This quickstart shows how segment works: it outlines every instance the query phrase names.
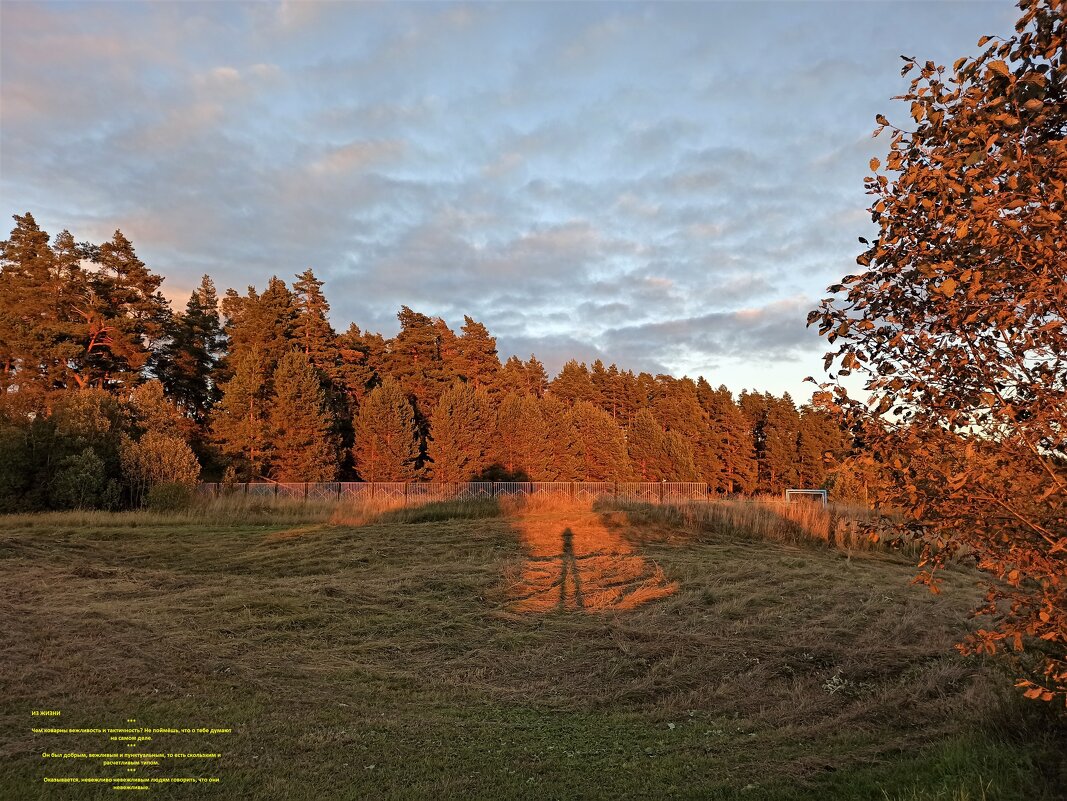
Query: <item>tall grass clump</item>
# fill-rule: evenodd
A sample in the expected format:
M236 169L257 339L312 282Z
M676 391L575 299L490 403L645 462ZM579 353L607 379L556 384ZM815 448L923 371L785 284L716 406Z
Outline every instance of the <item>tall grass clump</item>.
M788 544L820 543L845 550L867 550L877 546L868 533L870 527L879 525L880 515L864 507L839 504L791 503L768 499L754 499L656 504L606 500L597 503L599 509L624 511L633 522L664 525L701 533L751 537Z

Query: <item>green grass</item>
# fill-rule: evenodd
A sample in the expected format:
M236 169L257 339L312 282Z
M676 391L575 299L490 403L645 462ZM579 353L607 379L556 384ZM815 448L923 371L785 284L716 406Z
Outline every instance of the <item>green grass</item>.
M623 613L518 615L509 609L509 591L522 571L523 551L509 507L466 503L356 514L322 506L148 515L59 514L0 518L0 799L112 798L116 793L88 785L42 786L42 736L31 735L29 709L63 709L62 726L118 724L128 716L154 726L224 725L236 732L216 742L226 756L212 770L222 785L154 788L151 798L349 799L472 798L952 799L1061 799L1067 783L1064 730L1046 706L1020 700L1001 664L955 654L977 594L974 575L952 570L940 597L908 584L915 568L903 556L879 551L841 552L822 545L769 542L739 531L683 527L632 508L630 522L614 523L643 556L658 563L680 589L666 599ZM59 772L74 776L88 767L69 762ZM540 511L566 522L566 508Z

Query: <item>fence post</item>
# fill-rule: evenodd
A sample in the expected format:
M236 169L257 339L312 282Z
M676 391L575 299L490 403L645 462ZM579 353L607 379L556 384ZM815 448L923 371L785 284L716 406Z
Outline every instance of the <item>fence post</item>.
M665 480L661 480L660 485L660 495L659 499L661 506L664 502L664 493L666 484Z
M341 499L342 493L342 483L338 481L337 488L337 499L338 503Z
M248 494L248 489L249 483L245 481L244 488L244 495L247 496Z
M277 498L278 494L279 487L279 483L275 482L274 485L274 490L273 494L275 499Z
M308 497L309 483L308 482L304 482L304 491L303 498L305 502L307 501Z
M408 500L409 482L405 481L404 484L403 505L406 507L408 504Z

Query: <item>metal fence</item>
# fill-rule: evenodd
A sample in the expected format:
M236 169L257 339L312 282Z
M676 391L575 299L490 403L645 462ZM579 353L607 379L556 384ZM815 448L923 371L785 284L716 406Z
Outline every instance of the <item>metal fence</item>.
M198 494L207 497L240 495L261 498L282 498L324 501L396 500L413 504L437 501L522 496L543 496L566 497L582 500L595 500L604 498L651 503L676 503L680 501L705 501L716 496L705 483L683 482L351 482L295 483L255 482L251 483L202 483L198 485Z

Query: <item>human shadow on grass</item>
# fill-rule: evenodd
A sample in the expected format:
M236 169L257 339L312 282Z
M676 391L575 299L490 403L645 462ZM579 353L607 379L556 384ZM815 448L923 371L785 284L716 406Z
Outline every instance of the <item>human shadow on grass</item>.
M526 513L518 515L515 526L526 554L521 576L509 593L513 610L523 612L574 611L592 613L631 609L644 603L668 596L677 589L677 584L668 580L658 565L640 555L624 537L607 527L599 514L588 509L576 509L565 512L549 514Z

